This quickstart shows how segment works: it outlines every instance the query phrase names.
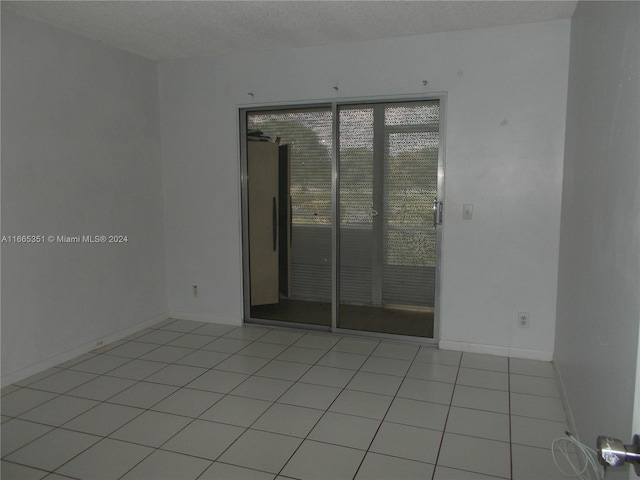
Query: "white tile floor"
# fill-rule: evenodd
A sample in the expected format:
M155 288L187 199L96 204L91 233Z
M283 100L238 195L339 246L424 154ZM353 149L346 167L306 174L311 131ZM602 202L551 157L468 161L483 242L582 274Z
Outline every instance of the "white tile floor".
M236 327L179 320L170 320L2 389L2 478L153 479L438 479L564 479L554 465L550 451L551 440L561 436L568 427L551 363L445 351L417 344L254 326Z

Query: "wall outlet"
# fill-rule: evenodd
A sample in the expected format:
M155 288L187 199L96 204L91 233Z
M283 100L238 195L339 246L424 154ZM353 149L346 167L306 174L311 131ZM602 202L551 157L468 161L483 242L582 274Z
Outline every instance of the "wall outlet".
M193 297L196 298L198 297L198 286L196 285L192 285L192 287Z
M518 326L522 328L528 328L529 326L530 320L529 313L527 312L519 312L518 315Z

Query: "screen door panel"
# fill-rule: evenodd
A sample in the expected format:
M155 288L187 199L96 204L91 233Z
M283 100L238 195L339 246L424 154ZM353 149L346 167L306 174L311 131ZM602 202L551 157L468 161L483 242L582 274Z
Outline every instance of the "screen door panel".
M433 220L433 200L437 194L438 150L438 132L418 132L416 133L387 133L384 163L384 206L383 249L384 253L383 268L383 303L399 305L434 307L436 253L436 231Z
M374 269L373 255L375 246L374 231L374 222L375 214L373 194L374 161L373 148L373 108L346 108L340 110L339 116L340 146L339 162L340 208L340 266L339 270L340 280L340 297L343 304L372 305Z
M281 289L279 297L268 305L253 305L250 312L251 318L327 326L331 326L332 274L332 165L331 161L332 143L332 113L330 108L305 108L250 112L247 116L247 130L249 134L257 136L266 143L276 142L287 147L286 175L281 175L287 182L279 181L280 196L289 200L287 232L289 236L289 259L286 292ZM254 207L249 204L250 214Z
M443 175L440 130L440 100L357 103L249 111L246 115L247 138L287 145L286 162L279 164L278 195L280 207L288 203L279 217L279 240L289 239L278 261L286 279L279 278L271 283L281 285L277 296L266 303L253 301L245 307L251 319L313 324L321 327L430 338L434 338L440 227L434 225L434 200L441 200ZM249 217L266 215L252 209L261 203L251 197L248 202ZM249 280L256 271L255 264L249 271ZM249 237L256 228L250 221Z
M399 104L376 104L369 106L347 106L339 108L339 253L338 258L340 305L337 326L341 328L416 336L432 337L435 299L435 275L437 262L436 237L432 205L437 195L439 163L439 106L437 101Z

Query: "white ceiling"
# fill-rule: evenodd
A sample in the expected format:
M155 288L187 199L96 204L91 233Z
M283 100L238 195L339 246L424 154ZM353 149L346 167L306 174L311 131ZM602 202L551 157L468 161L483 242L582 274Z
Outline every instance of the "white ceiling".
M1 1L3 10L26 16L154 60L207 56L248 51L263 51L280 48L309 46L358 41L457 30L479 28L571 18L577 1L372 1L157 1L50 1Z

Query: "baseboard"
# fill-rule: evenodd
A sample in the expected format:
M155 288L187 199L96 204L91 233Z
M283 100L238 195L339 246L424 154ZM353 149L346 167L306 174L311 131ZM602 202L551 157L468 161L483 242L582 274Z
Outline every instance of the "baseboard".
M439 340L439 348L443 350L449 350L473 353L477 353L500 356L534 360L549 361L553 359L553 351L536 350L497 346L445 340Z
M15 372L2 376L1 383L2 387L15 383L60 364L91 351L99 347L126 337L142 329L147 328L157 323L169 318L169 313L165 311L148 318L140 323L109 335L97 338L89 342L75 348Z
M228 325L233 325L242 326L242 319L235 317L226 317L204 314L198 314L196 313L172 310L168 312L170 318L185 320L198 321L208 323L212 323Z

